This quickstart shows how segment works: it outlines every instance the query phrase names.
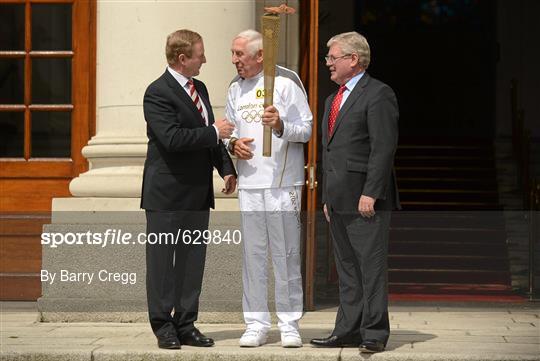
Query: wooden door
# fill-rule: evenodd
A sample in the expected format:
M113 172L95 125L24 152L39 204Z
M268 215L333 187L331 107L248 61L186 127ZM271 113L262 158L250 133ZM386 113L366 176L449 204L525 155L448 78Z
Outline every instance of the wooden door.
M69 183L71 179L87 169L87 164L80 151L94 131L95 121L95 48L96 0L1 0L0 5L0 233L0 300L33 300L41 295L39 273L41 266L41 254L40 235L42 225L49 222L52 198L69 196Z

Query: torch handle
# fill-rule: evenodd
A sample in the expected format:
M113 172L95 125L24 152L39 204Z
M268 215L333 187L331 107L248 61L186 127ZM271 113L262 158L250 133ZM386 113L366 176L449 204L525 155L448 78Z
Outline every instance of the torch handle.
M278 51L280 19L278 14L266 14L261 17L262 23L263 46L264 56L263 60L264 76L264 108L273 104L273 100L274 84ZM263 137L263 157L271 157L272 149L272 129L268 126L264 126Z
M273 99L274 81L275 79L273 75L271 76L265 75L264 82L265 87L264 92L264 108L269 107L267 106L273 105ZM269 126L264 126L263 135L263 157L270 157L272 152L272 128Z

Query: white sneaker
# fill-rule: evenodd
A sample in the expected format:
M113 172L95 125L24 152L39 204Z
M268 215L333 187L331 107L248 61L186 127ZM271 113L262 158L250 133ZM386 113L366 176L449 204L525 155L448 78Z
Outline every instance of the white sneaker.
M281 332L281 341L282 347L287 348L298 348L303 346L301 338L298 332L299 331L294 330L293 331L289 331Z
M242 347L258 347L264 345L267 341L267 332L264 330L250 329L248 328L241 337L238 344Z

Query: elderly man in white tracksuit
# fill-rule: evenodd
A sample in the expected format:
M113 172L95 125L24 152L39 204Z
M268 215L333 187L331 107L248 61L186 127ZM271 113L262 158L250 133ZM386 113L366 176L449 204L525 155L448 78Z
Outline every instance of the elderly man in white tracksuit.
M301 347L302 343L298 330L298 323L303 311L300 240L301 224L300 212L302 186L304 182L304 164L303 145L310 139L312 128L312 116L303 86L296 72L278 66L276 71L274 97L274 105L264 109L264 86L262 40L261 34L253 30L247 30L237 35L232 42L232 62L236 67L238 73L229 86L226 110L226 118L236 126L228 145L229 151L237 157L239 199L242 216L243 248L243 307L246 330L239 342L242 347L257 347L266 343L266 336L271 324L267 301L267 252L270 247L275 278L275 295L277 316L283 347ZM262 157L263 137L263 124L272 127L272 157Z

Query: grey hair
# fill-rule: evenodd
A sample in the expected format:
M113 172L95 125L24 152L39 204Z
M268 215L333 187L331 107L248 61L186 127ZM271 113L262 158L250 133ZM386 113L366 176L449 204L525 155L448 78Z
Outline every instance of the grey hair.
M327 43L327 47L330 48L334 44L338 44L345 55L346 54L351 54L356 53L359 57L359 61L363 68L367 68L370 63L370 48L366 38L362 35L356 32L346 32L348 33L343 33L333 36Z
M257 52L263 48L262 34L257 31L250 29L238 33L233 40L240 38L247 39L248 41L246 46L247 50L251 55L255 55Z

